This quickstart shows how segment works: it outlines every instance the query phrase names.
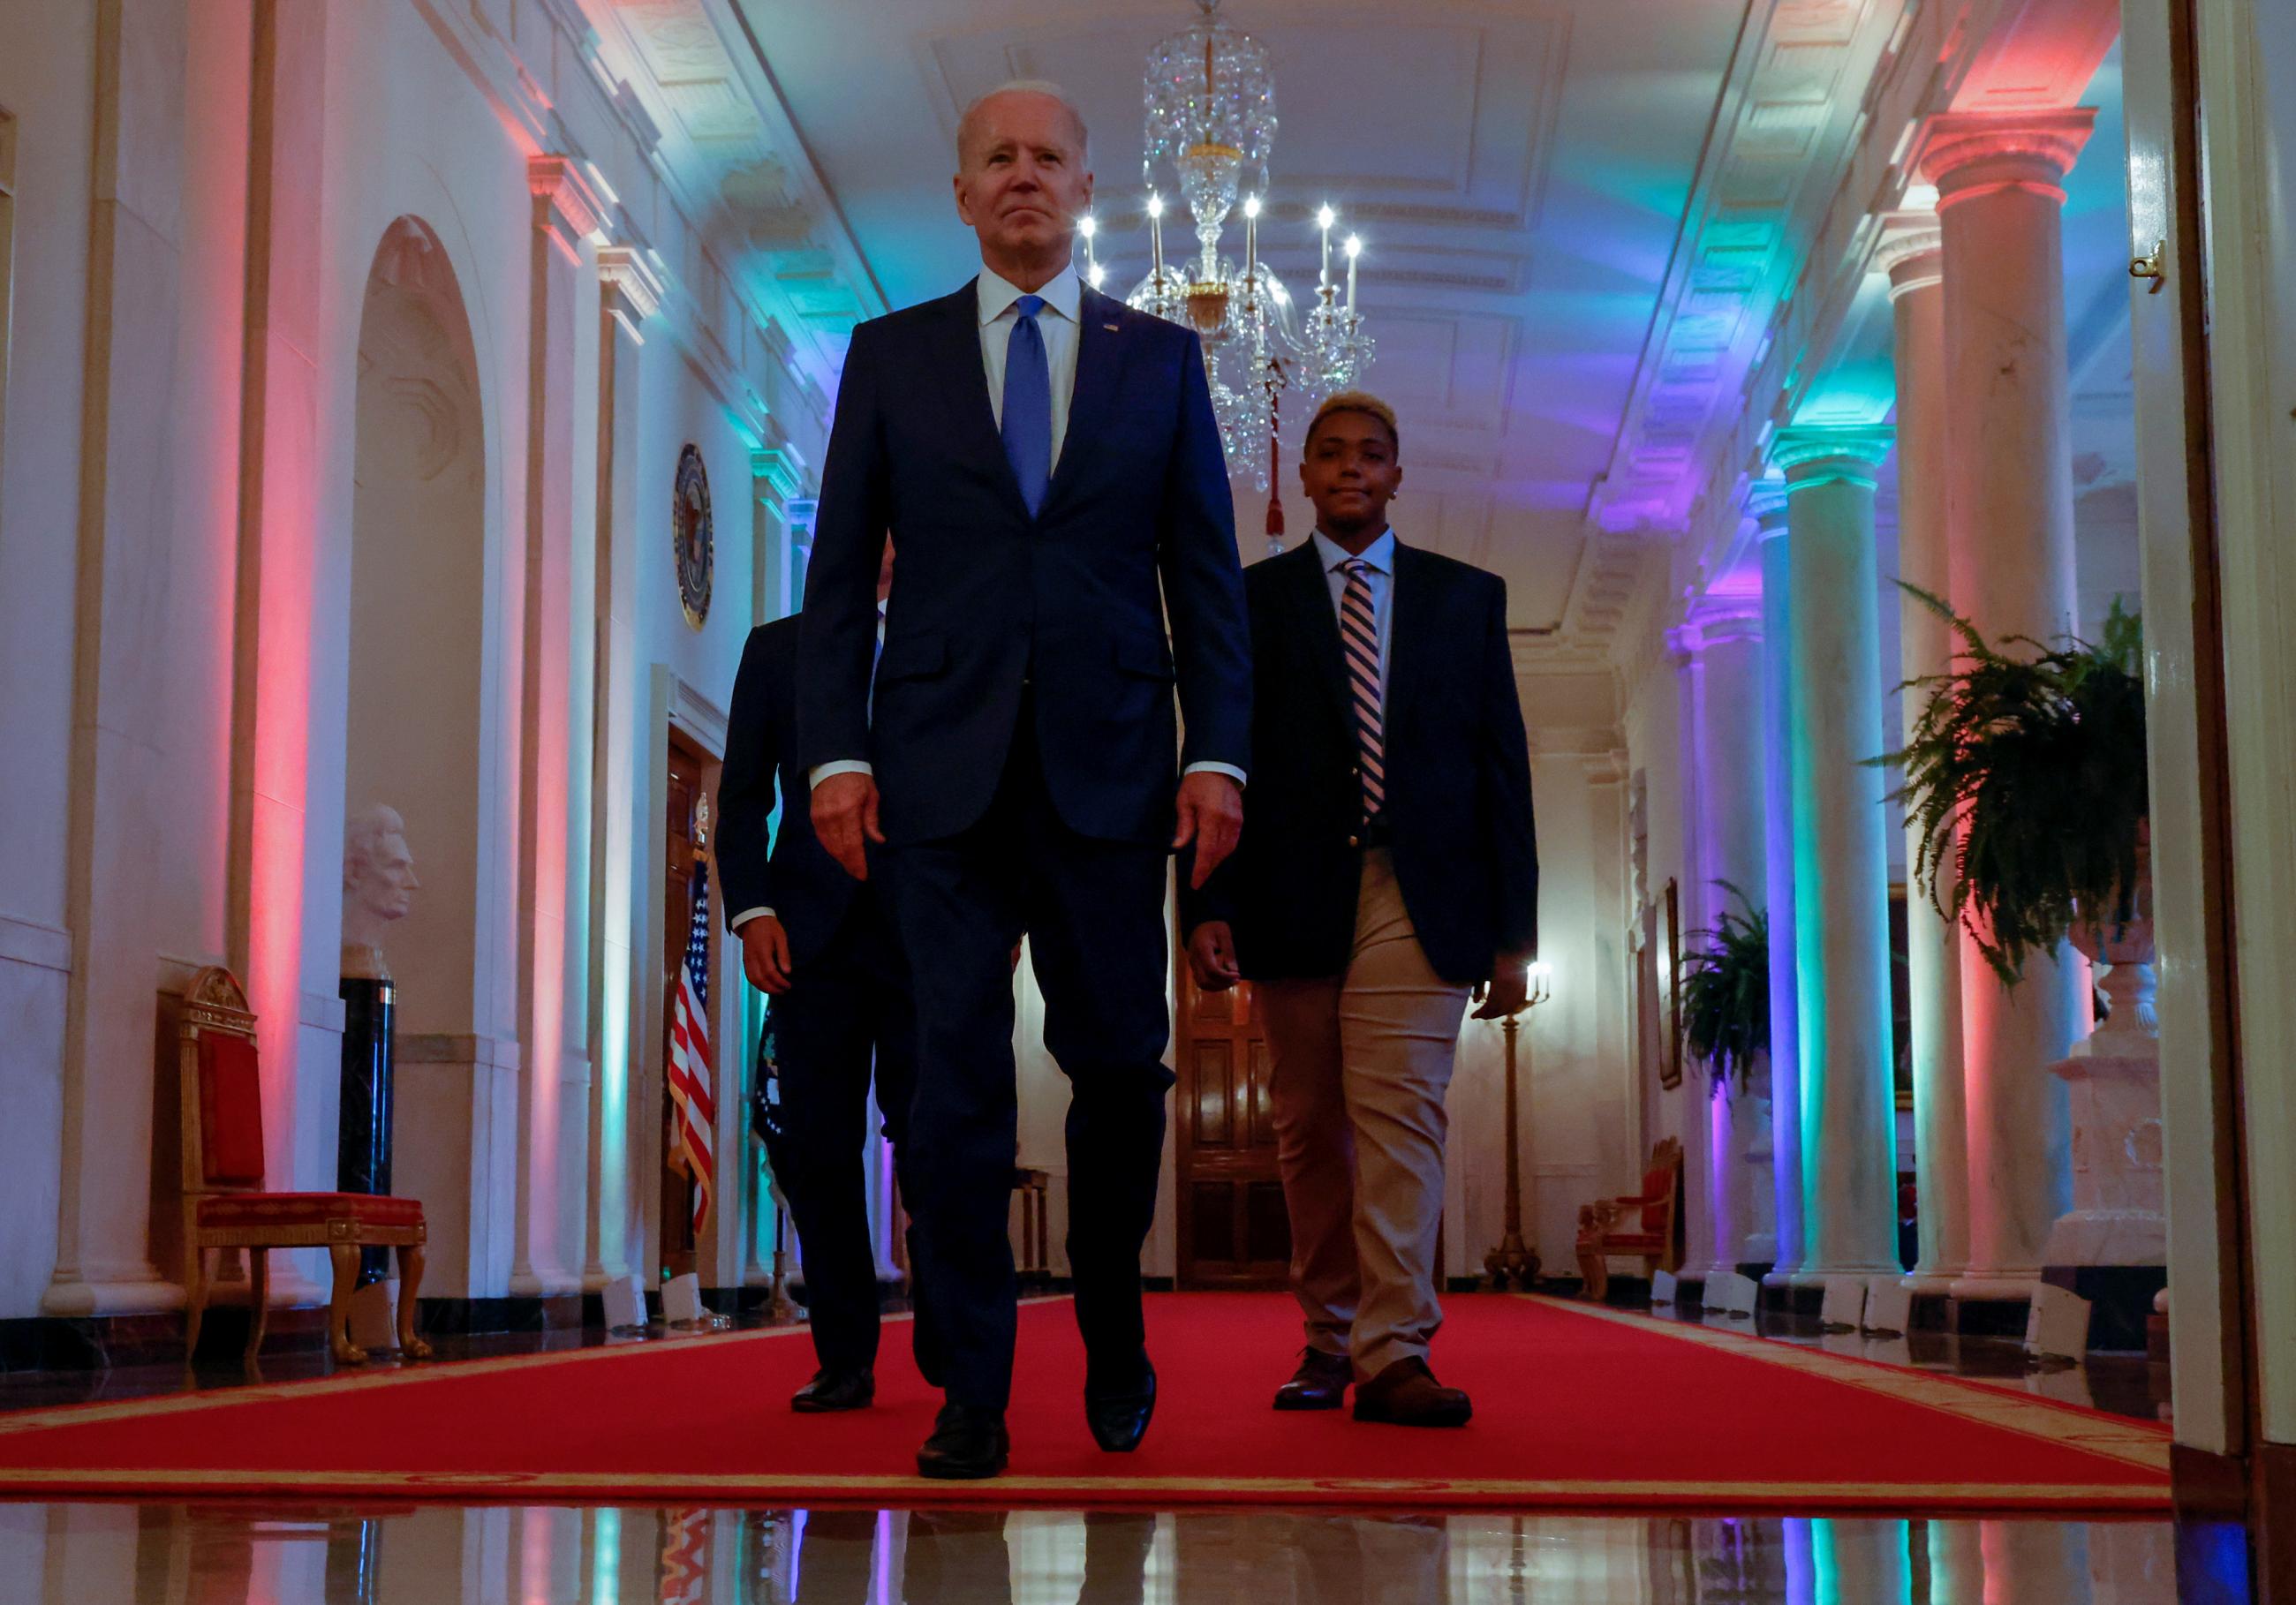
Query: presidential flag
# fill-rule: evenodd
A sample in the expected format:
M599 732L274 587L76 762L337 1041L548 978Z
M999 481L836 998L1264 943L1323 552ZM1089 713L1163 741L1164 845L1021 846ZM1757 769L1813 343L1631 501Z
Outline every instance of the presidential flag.
M697 1241L702 1236L710 1216L713 1191L714 1083L709 1024L709 913L707 862L695 863L689 940L672 1002L667 1084L677 1119L672 1159L693 1182L693 1229Z

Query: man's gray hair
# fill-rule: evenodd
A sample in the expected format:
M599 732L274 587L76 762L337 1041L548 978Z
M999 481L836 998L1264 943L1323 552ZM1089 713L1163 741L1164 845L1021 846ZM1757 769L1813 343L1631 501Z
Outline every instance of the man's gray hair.
M989 100L1009 94L1029 94L1046 96L1057 102L1068 114L1075 130L1080 158L1089 164L1089 131L1086 121L1061 85L1042 79L1018 79L1006 82L975 97L964 109L958 124L956 144L959 167L963 167L968 134L981 107Z

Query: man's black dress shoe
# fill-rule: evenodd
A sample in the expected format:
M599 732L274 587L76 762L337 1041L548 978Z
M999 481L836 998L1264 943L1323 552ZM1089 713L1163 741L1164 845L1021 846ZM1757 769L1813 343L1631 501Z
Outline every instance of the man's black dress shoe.
M1157 1395L1157 1378L1153 1368L1143 1355L1140 1360L1138 1379L1116 1386L1098 1384L1088 1377L1085 1392L1085 1410L1088 1427L1099 1448L1112 1453L1127 1453L1135 1449L1143 1439L1152 1417Z
M949 1402L939 1413L934 1431L916 1454L918 1470L922 1477L942 1479L979 1479L993 1477L1004 1470L1009 1458L1010 1442L1002 1411Z
M866 1408L873 1402L873 1373L868 1370L840 1371L824 1369L791 1396L791 1408L798 1413L813 1413L850 1411Z
M1310 1347L1303 1349L1300 1364L1292 1378L1277 1390L1272 1406L1278 1411L1311 1411L1338 1409L1343 1404L1345 1392L1352 1379L1352 1363L1347 1356L1328 1354Z

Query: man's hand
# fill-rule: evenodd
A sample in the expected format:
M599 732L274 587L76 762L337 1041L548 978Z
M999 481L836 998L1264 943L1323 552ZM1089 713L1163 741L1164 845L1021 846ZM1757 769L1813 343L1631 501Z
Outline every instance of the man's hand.
M1495 962L1491 979L1475 988L1474 997L1480 1004L1472 1018L1481 1020L1510 1018L1529 1005L1529 958L1519 954L1500 954Z
M816 834L831 856L854 879L865 881L868 877L865 844L885 842L879 823L879 794L873 776L854 771L829 776L811 790L810 814Z
M787 991L791 984L791 957L786 930L777 917L767 913L743 922L738 933L742 940L744 970L751 986L761 992L776 995Z
M1218 866L1234 852L1239 839L1242 818L1242 789L1233 778L1210 770L1184 774L1177 795L1178 828L1171 847L1177 851L1193 841L1196 848L1190 887L1201 890Z
M1235 961L1231 926L1226 921L1214 920L1198 925L1188 938L1188 958L1194 980L1201 989L1214 992L1230 989L1242 978Z

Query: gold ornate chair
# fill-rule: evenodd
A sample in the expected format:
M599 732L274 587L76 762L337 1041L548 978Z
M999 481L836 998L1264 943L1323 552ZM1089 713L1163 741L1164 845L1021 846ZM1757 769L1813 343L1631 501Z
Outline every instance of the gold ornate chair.
M249 1255L250 1321L246 1359L253 1366L267 1323L268 1250L274 1248L326 1247L333 1267L329 1331L332 1353L340 1363L363 1363L368 1355L348 1339L348 1320L363 1246L395 1246L400 1273L398 1331L402 1354L419 1360L432 1352L414 1330L427 1230L417 1200L364 1194L266 1191L261 1092L253 1015L237 979L219 966L198 972L184 997L178 1036L182 1115L184 1283L187 1300L186 1360L195 1354L211 1283L206 1261L209 1250L244 1248Z
M1602 1200L1581 1207L1577 1236L1577 1257L1583 1278L1582 1297L1599 1303L1608 1291L1608 1256L1631 1256L1643 1259L1646 1272L1677 1269L1680 1262L1679 1237L1683 1157L1680 1141L1668 1137L1655 1147L1638 1194Z

